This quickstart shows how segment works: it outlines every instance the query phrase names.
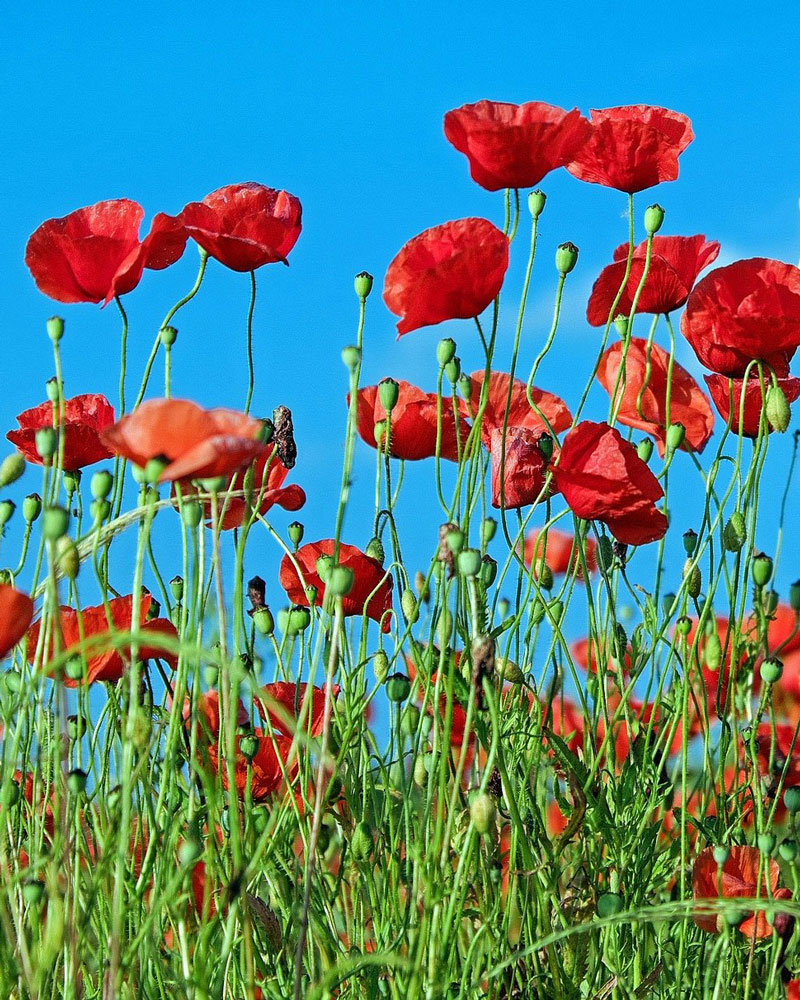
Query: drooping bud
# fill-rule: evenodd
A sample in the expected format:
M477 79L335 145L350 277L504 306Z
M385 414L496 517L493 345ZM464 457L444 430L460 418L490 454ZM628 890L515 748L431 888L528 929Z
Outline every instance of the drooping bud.
M661 228L663 224L665 216L665 209L657 203L650 206L645 210L644 221L645 229L649 236L655 235Z
M360 821L356 826L350 841L350 850L353 856L356 861L368 861L374 847L373 835L369 824L364 821Z
M16 508L16 504L10 499L6 499L1 501L0 502L0 530L9 521Z
M724 527L723 538L725 546L730 552L739 552L742 548L746 540L747 535L745 518L742 513L735 510Z
M544 210L547 198L543 191L537 189L530 192L528 196L528 205L530 213L534 219L538 219Z
M414 586L420 601L428 602L430 599L430 592L426 582L426 577L419 571L415 572Z
M597 551L597 561L601 569L607 572L611 570L614 559L613 542L609 536L604 534L600 536Z
M753 558L751 569L753 580L756 586L760 588L766 586L772 576L773 564L772 559L764 553L758 553Z
M389 658L385 651L381 649L376 652L373 657L373 670L375 678L378 683L382 683L386 681L388 675L389 665Z
M23 455L18 452L14 452L6 457L0 465L0 488L10 485L21 477L25 470L26 464Z
M406 620L409 624L413 624L418 620L419 614L419 609L418 604L413 592L410 588L405 588L401 595L401 609Z
M678 422L674 422L668 427L666 433L666 443L667 451L674 451L680 448L684 442L686 434L684 425Z
M543 589L549 591L552 589L554 582L554 576L551 568L546 564L541 565L537 565L536 570L539 586Z
M489 554L483 556L480 574L481 582L485 588L489 588L494 582L496 578L498 569L498 564Z
M54 344L59 343L63 336L65 325L63 318L57 316L53 316L48 319L46 323L46 327L48 336Z
M651 457L653 452L653 441L649 438L644 438L639 443L637 447L637 453L640 459L645 463L649 463Z
M361 301L365 301L371 292L374 280L372 275L366 271L362 271L355 276L354 283L355 292L357 296Z
M722 660L722 646L721 641L717 632L714 631L706 637L705 644L703 651L703 658L706 666L710 671L715 672L720 668Z
M385 378L379 383L378 390L378 395L382 406L387 414L390 414L396 405L399 397L399 385L396 380L389 378Z
M775 382L767 389L765 407L768 422L775 431L782 433L786 431L789 425L791 417L790 408L783 389Z
M304 535L304 525L298 521L292 521L288 527L288 536L295 550L300 546Z
M383 564L385 557L385 552L383 544L380 538L373 536L368 543L365 549L365 554L382 564Z
M23 517L26 523L30 524L37 520L41 512L42 506L42 501L40 496L36 493L32 493L25 498L22 505L22 509Z
M45 461L50 458L56 453L58 446L58 435L56 430L51 426L45 426L36 431L35 436L35 445L38 455Z
M444 368L454 359L457 348L456 342L451 338L442 338L437 345L437 360L441 368Z
M578 258L579 251L577 246L571 242L567 242L558 246L555 259L557 271L563 277L572 271L576 265Z
M525 681L525 676L517 664L512 660L505 658L498 658L495 663L496 671L505 681L515 684L521 684Z

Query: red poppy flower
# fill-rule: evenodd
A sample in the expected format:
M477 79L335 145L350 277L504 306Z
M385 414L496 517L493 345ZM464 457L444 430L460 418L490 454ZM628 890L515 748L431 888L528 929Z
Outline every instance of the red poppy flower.
M282 190L275 190L253 182L225 186L207 195L202 202L189 203L184 209L182 215L186 231L208 254L230 269L241 272L253 271L267 264L279 261L285 263L301 232L301 203L296 197Z
M519 105L511 103L484 100L446 112L444 119L444 132L448 141L468 158L471 178L487 190L534 187L552 170L565 165L572 160L588 137L590 130L589 123L576 108L569 112L543 102L529 102Z
M765 723L758 726L756 737L757 760L759 774L773 793L780 781L782 790L780 806L775 819L780 820L786 812L783 802L783 793L787 788L800 785L800 738L796 738L797 727L795 723L775 723L774 742L771 723Z
M591 128L588 138L567 168L578 179L611 187L631 194L662 182L676 180L679 172L678 158L694 138L690 120L685 115L659 107L644 105L635 105L591 111Z
M274 506L278 506L287 511L295 511L301 509L306 501L305 491L297 484L282 485L290 472L280 459L274 449L266 449L255 462L253 476L253 505L262 516ZM241 527L248 513L248 508L243 497L233 496L220 500L221 517L220 526L223 531ZM246 470L240 470L220 492L221 496L229 491L238 492L244 490ZM209 519L212 515L212 506L207 502L204 506L204 516Z
M607 673L616 673L618 668L602 637L587 638L574 641L570 646L570 653L575 663L585 670L594 674L597 673L599 660L602 664ZM631 666L630 653L627 647L622 665L624 673L629 673Z
M790 653L800 650L800 616L788 605L779 603L769 616L767 630L770 655L783 657ZM754 629L757 620L753 617L750 621L750 630Z
M64 421L62 427L64 438L63 464L66 470L73 471L111 457L111 453L102 441L99 434L114 423L115 416L113 406L102 394L83 394L64 400ZM8 432L6 436L30 462L41 465L42 460L37 451L35 440L37 431L45 427L53 427L54 413L58 419L58 408L48 401L21 413L16 418L20 429Z
M549 729L564 740L573 752L577 752L584 745L584 718L582 710L568 698L560 697L553 700L549 705L542 701L542 725Z
M786 1000L800 1000L800 979L794 979L787 983L786 990Z
M535 503L542 496L548 464L539 443L544 433L525 427L508 427L505 439L505 455L503 447L504 439L502 429L496 428L491 431L491 472L492 506L498 508L515 509Z
M667 532L666 516L655 507L655 502L661 499L663 492L654 475L638 455L636 449L607 424L583 421L566 435L554 473L556 485L575 514L582 518L603 521L618 541L626 544L639 545L659 539Z
M180 218L160 214L155 217L150 234L140 243L138 233L145 212L140 205L128 199L115 199L79 209L62 218L46 220L31 236L26 247L25 261L40 291L51 298L64 303L89 302L106 302L135 288L141 278L144 268L161 269L170 265L182 255L187 238Z
M383 621L382 630L388 633L390 626L389 615L384 616L392 607L392 576L386 573L380 563L354 546L339 543L338 564L350 568L355 575L352 590L342 599L343 613L347 615L361 615L365 612L368 617L378 622ZM325 594L325 585L318 572L317 563L321 556L333 556L335 543L332 538L302 545L294 555L294 561L288 554L283 557L280 568L280 583L293 604L309 607L309 602L303 586L313 586L317 588L317 603L323 603ZM302 583L294 564L296 560L304 577Z
M107 644L92 642L86 653L88 682L102 681L115 682L122 677L130 660L130 645L119 648L111 646L114 633L127 633L131 631L133 607L133 596L110 599L108 609L103 605L85 608L80 613L69 607L60 607L61 650L68 651L73 649L78 656L82 642L105 636L111 648L102 648ZM139 633L177 640L177 630L167 618L147 619L153 597L148 594L142 594L139 604ZM139 642L137 655L138 659L158 658L166 660L175 670L178 658L173 653L165 651L156 641L152 646ZM27 658L31 664L35 658L41 625L40 618L29 628ZM54 645L51 637L49 649L44 658L45 666L54 655ZM64 684L71 687L77 685L75 680L65 677Z
M740 416L742 410L742 395L744 380L740 378L730 379L724 375L715 374L703 376L722 420L727 424L731 413L731 390L733 395L733 418L731 422L732 433L740 434ZM744 388L744 411L741 423L741 432L743 436L754 438L758 436L764 399L758 372L752 370ZM800 396L800 379L789 376L776 379L789 404L793 402ZM765 424L767 433L771 433L773 429L767 420ZM770 377L765 375L765 389L769 389Z
M667 314L682 306L686 301L699 273L716 259L720 250L720 243L707 240L702 234L690 237L654 236L653 241L650 268L637 303L637 313L652 314ZM603 269L593 287L587 308L587 320L591 326L605 326L623 281L627 265L629 246L626 242L615 249L613 257L614 262ZM630 273L616 308L616 313L629 316L633 307L633 301L644 272L647 244L646 240L634 249Z
M625 381L617 390L617 381L622 359L623 345L619 342L614 344L603 354L598 368L597 379L610 396L621 391L622 397L617 419L621 424L644 431L655 438L659 454L663 457L666 445L667 419L667 398L669 389L669 422L682 424L686 432L682 450L701 452L713 433L714 416L707 398L693 377L679 364L673 360L670 379L670 356L658 345L639 338L631 338L625 360ZM639 404L639 396L646 378L648 380ZM650 370L648 379L648 358Z
M159 482L231 475L265 451L266 445L258 439L263 426L260 421L233 410L222 408L206 410L191 401L174 399L153 399L143 403L133 412L102 432L101 439L113 452L143 467L153 458L166 459L167 463L159 478Z
M546 535L538 529L532 529L526 534L524 542L524 558L526 565L537 567L541 562L544 548L545 563L556 576L576 571L577 579L583 579L583 571L579 555L574 548L575 540L573 535L551 527L547 530ZM597 569L596 556L596 542L588 536L583 542L586 564L590 573Z
M766 902L769 884L770 894L776 898L790 898L792 893L777 888L780 872L779 864L771 859L767 861L757 848L746 846L733 846L720 874L712 846L701 852L695 861L692 873L692 886L694 899L736 898L741 897L752 898L757 895ZM749 937L758 939L768 937L772 934L772 929L767 922L764 909L744 919L738 926L739 931ZM717 913L698 914L694 916L695 923L702 929L711 933L719 932ZM759 885L759 871L761 871L761 880Z
M0 588L0 659L4 657L21 639L25 634L33 618L34 608L32 600L29 596L9 585L2 584Z
M537 409L532 408L528 400L526 383L515 378L511 387L511 397L509 406L509 391L510 377L507 373L491 372L486 405L481 422L481 436L485 447L491 450L492 432L496 429L503 429L505 422L507 427L526 428L540 432L550 433L547 422L555 435L571 426L572 417L568 408L559 396L532 386L531 397ZM477 412L485 374L483 369L469 375L472 391L469 405L462 399L461 404L462 414L473 418ZM505 418L507 404L509 408L507 422Z
M788 363L800 343L800 268L764 257L737 261L713 271L698 283L690 295L681 322L681 331L703 364L713 371L733 377L742 376L751 360L761 360L774 369L779 378L788 375Z
M310 687L305 683L275 682L266 685L257 692L256 706L262 718L276 731L290 737L294 735L296 724L302 713L305 720L304 731L315 737L322 735L324 716L325 688L319 687ZM333 696L338 696L339 686L333 685ZM311 705L305 707L308 699Z
M390 453L393 457L406 460L417 460L435 456L437 431L437 395L426 393L406 381L398 380L399 391L398 400L391 415ZM376 444L374 431L376 423L386 420L386 412L380 402L377 385L358 389L357 429L361 439L374 448ZM440 457L454 461L458 460L456 425L451 400L444 396L441 403L441 430ZM459 434L462 447L469 432L469 426L463 418L459 418Z
M468 319L476 317L496 298L502 286L509 259L509 239L487 219L468 218L449 222L427 230L407 242L391 262L385 277L383 297L389 310L402 318L397 325L398 337L419 328L452 319Z
M733 675L735 680L748 655L744 643L746 636L740 634L735 623L731 623L727 617L718 614L715 619L715 628L722 652L722 660L719 669L712 669L708 666L705 655L707 641L705 635L701 635L695 647L695 639L697 631L697 620L692 618L686 639L687 649L695 648L695 660L702 673L704 689L700 694L704 698L709 714L716 715L717 700L722 707L726 704L728 696L728 687L731 677L731 659L735 640L739 656ZM755 672L753 676L753 689L757 692L760 686L759 674Z

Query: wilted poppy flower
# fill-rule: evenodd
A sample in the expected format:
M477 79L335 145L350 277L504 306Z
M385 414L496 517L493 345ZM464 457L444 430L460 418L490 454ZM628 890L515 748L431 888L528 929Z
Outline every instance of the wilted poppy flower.
M578 179L611 187L631 194L662 182L676 180L679 172L678 158L694 138L690 121L685 115L659 107L644 105L633 105L591 111L591 131L567 169Z
M654 506L664 493L653 473L639 457L634 446L623 440L618 431L607 424L583 421L567 434L563 442L558 463L553 469L556 485L575 514L580 517L604 522L616 539L624 544L639 545L659 539L667 532L666 516Z
M151 459L162 459L167 462L157 481L173 481L189 478L206 478L231 475L265 451L267 446L259 440L263 425L260 421L233 410L222 408L206 410L191 401L174 399L152 399L144 402L134 411L103 432L100 438L113 452L144 468Z
M145 210L137 203L127 199L115 199L79 209L62 218L46 220L31 236L26 247L25 261L40 291L51 298L64 303L89 302L106 302L135 288L141 278L144 268L163 269L179 259L183 252L187 238L180 218L160 214L155 217L150 234L140 243L138 233Z
M630 338L625 364L625 380L616 388L623 354L623 344L619 342L614 344L602 355L597 373L597 379L610 396L621 395L621 403L617 416L619 423L647 432L656 439L659 455L664 456L666 444L667 422L667 398L669 389L669 423L681 423L686 431L682 449L701 453L713 432L714 416L707 398L693 377L679 364L673 360L670 380L670 355L657 345L640 338ZM646 378L648 383L642 392ZM648 378L648 359L650 369Z
M481 422L481 435L484 446L490 450L492 446L492 432L496 429L502 430L504 426L529 429L537 431L557 434L569 427L572 421L571 413L562 399L553 393L532 387L531 398L536 408L532 407L528 401L526 384L515 377L512 384L508 373L491 372L486 403ZM465 416L474 417L478 408L486 371L480 370L469 375L472 391L469 404L461 400L461 409ZM509 388L511 384L511 397L509 403ZM506 421L506 409L508 405L508 417Z
M540 445L540 439L544 436L543 432L524 427L508 427L503 448L504 436L501 427L491 430L491 474L492 506L498 508L515 509L532 504L542 497L548 463Z
M0 588L0 658L4 657L20 640L26 633L33 617L34 609L33 602L29 596L9 585L2 584Z
M116 682L121 678L130 660L130 643L120 648L112 646L114 633L130 633L132 624L133 596L110 599L107 610L105 605L84 608L79 614L75 609L64 607L59 608L61 637L59 648L65 652L73 650L76 656L80 656L82 643L86 640L87 679L89 683L97 681ZM177 641L177 630L167 618L147 619L153 597L142 593L139 604L139 633L143 636ZM156 640L150 645L140 640L137 649L137 659L159 658L168 662L174 668L178 665L175 654L164 650ZM29 628L27 658L31 664L35 660L41 625L40 618ZM44 657L45 670L54 653L55 645L52 636L49 641L49 648ZM64 677L65 686L75 687L77 680ZM97 641L104 636L106 641Z
M301 232L301 204L296 197L282 190L275 190L253 182L225 186L207 195L202 202L189 203L182 212L182 219L187 233L211 256L230 269L241 272L253 271L264 265L280 261L285 263Z
M653 237L650 267L636 306L637 313L652 314L667 314L682 306L686 301L699 273L716 259L720 250L720 243L708 240L702 235L688 237L658 236ZM591 326L606 326L611 311L625 276L629 250L628 243L623 243L614 251L613 262L602 270L592 289L587 309L587 320ZM614 312L627 316L631 313L634 299L644 273L647 245L647 240L634 248L629 276Z
M73 471L110 457L111 453L100 438L101 432L113 424L115 417L113 406L102 394L83 394L64 400L64 419L60 429L64 437L63 462L64 470ZM48 401L21 413L16 418L20 429L8 432L6 436L30 462L41 465L42 461L36 448L36 434L41 428L54 426L54 414L58 420L58 406Z
M288 511L297 511L306 503L306 492L297 484L283 485L289 472L273 448L264 451L254 463L252 484L254 509L263 517L274 505ZM241 526L248 515L248 508L244 498L239 496L223 497L228 492L240 492L244 489L247 470L241 470L220 491L220 526L222 530L230 530ZM205 503L203 512L207 518L212 517L212 508L210 503Z
M392 607L392 579L377 560L367 555L354 546L339 543L338 563L352 570L355 575L351 591L342 599L343 615L366 615L377 622L383 621L382 630L388 633L390 626L389 615L384 616ZM292 604L309 607L309 600L303 586L313 586L317 588L317 603L323 603L325 595L325 584L319 573L317 564L321 557L332 557L335 545L333 538L304 544L294 554L294 559L287 554L282 558L280 569L280 583ZM302 582L294 565L295 560L299 566L303 576Z
M699 360L710 370L733 377L743 376L751 360L761 360L774 369L778 378L788 375L788 363L800 343L800 268L764 257L738 261L714 270L698 283L690 295L681 322L682 333L693 348Z
M532 529L525 535L524 546L524 558L526 565L533 565L535 569L540 565L543 553L545 563L555 575L570 573L575 569L578 580L583 578L583 568L575 544L574 536L551 527L547 530L546 535L538 529ZM596 556L596 542L587 536L582 543L587 568L590 573L597 569Z
M552 169L564 166L572 160L589 135L590 125L576 108L569 112L543 102L529 102L519 105L511 103L484 100L446 112L444 119L444 132L448 141L468 158L471 177L486 190L495 191L505 188L524 188L536 186Z
M391 413L390 453L393 457L406 460L417 460L435 456L437 432L437 394L426 393L406 381L398 380L398 400ZM379 398L379 386L368 386L358 390L357 430L361 438L372 447L376 447L375 426L378 422L387 420L387 416ZM456 425L451 401L446 395L441 402L441 430L440 457L454 461L458 460ZM469 426L463 418L459 418L459 435L462 447L469 432Z
M274 730L286 736L293 736L301 713L305 721L303 731L310 732L310 736L320 736L323 732L325 689L321 687L311 687L305 683L275 682L265 685L256 692L256 706L263 719L268 720ZM339 686L333 685L333 696L338 696ZM310 700L310 705L305 704Z
M385 277L383 297L389 310L402 318L397 325L398 337L419 328L452 319L468 319L476 317L495 299L501 289L509 260L509 242L507 237L488 220L480 218L467 218L449 222L427 230L407 242L391 262Z
M778 862L766 858L757 848L746 846L733 846L720 874L712 847L707 848L700 853L694 863L692 874L692 885L693 895L696 900L704 899L753 898L757 895L766 905L768 894L777 899L791 898L791 892L777 889L780 872ZM746 916L738 926L739 931L748 937L758 939L768 937L772 934L772 929L767 922L765 913L762 908L757 913ZM701 929L716 934L719 930L717 913L695 913L694 920ZM762 879L759 884L759 871Z
M758 437L764 398L758 372L752 370L745 386L742 378L731 378L717 374L709 375L704 378L721 418L727 423L731 415L731 392L733 401L733 417L731 427L733 433L753 438ZM778 384L790 404L800 396L800 379L789 376L776 379ZM769 389L771 379L768 373L765 377L765 390ZM765 420L766 433L771 433L773 429L768 420ZM740 416L742 412L742 394L744 386L744 405L743 418L740 425Z

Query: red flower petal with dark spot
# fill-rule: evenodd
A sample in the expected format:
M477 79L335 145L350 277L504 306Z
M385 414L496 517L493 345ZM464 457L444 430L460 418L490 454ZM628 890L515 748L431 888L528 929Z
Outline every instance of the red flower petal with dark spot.
M497 427L491 431L491 472L492 506L498 508L515 509L532 504L544 496L543 492L548 465L539 444L543 432L524 427L508 427L505 439L505 453L503 457L503 430Z
M730 379L722 375L715 374L704 377L716 407L724 422L727 423L731 412L731 390L733 401L733 418L731 422L732 433L739 434L742 394L744 380L739 378ZM757 372L752 370L744 391L744 412L741 424L741 432L744 436L754 438L758 436L763 402L761 383ZM795 402L800 394L800 379L793 377L784 377L777 380L789 403ZM770 377L765 375L765 388L769 389ZM767 420L765 423L767 432L771 433L773 429Z
M64 418L62 433L64 437L63 464L65 470L73 471L111 457L111 453L101 439L101 432L113 425L115 417L113 405L102 394L83 394L64 401ZM6 436L30 462L41 465L42 460L37 451L35 440L37 431L45 427L54 427L54 420L59 418L58 407L48 401L21 413L16 418L21 429L8 432Z
M0 658L4 657L24 636L33 618L34 608L33 602L29 596L11 586L3 584L0 588Z

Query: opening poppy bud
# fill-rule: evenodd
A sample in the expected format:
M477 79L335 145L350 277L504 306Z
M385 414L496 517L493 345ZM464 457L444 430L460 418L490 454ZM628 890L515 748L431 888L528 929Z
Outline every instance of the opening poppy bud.
M791 607L796 613L800 613L800 580L791 584L789 590L789 602Z
M396 380L389 378L385 378L378 384L378 393L381 404L388 416L397 404L399 394L399 385Z
M365 551L365 553L382 564L385 558L385 549L379 537L375 536L368 542Z
M489 517L482 519L480 534L482 547L486 548L496 535L497 527L497 522L494 518Z
M96 523L100 523L106 519L110 514L111 510L111 505L109 501L105 500L94 500L90 506L90 512L93 519Z
M537 445L539 450L548 463L552 457L554 449L554 442L552 437L548 434L544 433L538 438Z
M661 228L663 224L665 216L665 209L657 203L650 206L645 210L644 219L645 231L650 235L655 235Z
M644 438L639 443L637 447L637 453L639 458L645 463L649 463L651 457L653 452L653 441L649 438Z
M64 534L57 542L56 563L59 570L67 579L72 580L77 578L80 568L80 559L77 547L74 541Z
M40 515L42 507L42 501L40 495L33 493L25 497L22 506L23 519L29 524L33 523Z
M668 451L674 451L680 448L684 441L686 434L684 425L677 422L672 424L667 428L666 435L666 445Z
M16 505L12 500L7 499L0 502L0 528L2 528L10 519L16 509Z
M164 326L159 332L160 341L164 347L171 348L177 339L178 331L174 326Z
M64 488L69 496L72 496L79 488L82 476L81 470L77 469L78 470L68 470L64 472L63 477Z
M776 844L776 836L771 833L762 833L758 838L758 847L761 852L767 855L771 855L775 848Z
M78 768L70 771L67 777L67 786L70 792L74 794L81 794L85 790L87 781L87 776L86 772Z
M56 403L60 400L61 392L58 380L55 376L47 380L45 384L46 396L51 403Z
M624 903L622 898L618 893L612 892L607 892L600 895L597 900L597 913L600 918L609 917L620 913L624 907Z
M397 703L404 702L409 696L411 688L411 684L409 679L404 673L395 673L387 678L386 683L386 694L390 701Z
M354 583L354 571L349 567L341 565L335 565L330 567L328 578L326 582L326 593L338 597L344 597L352 590Z
M42 881L34 879L30 879L25 881L22 887L22 895L25 902L30 905L37 905L44 898L45 886Z
M484 555L482 561L480 576L484 587L489 588L494 582L496 578L498 569L497 563L490 555Z
M387 431L387 423L383 419L375 422L373 429L373 434L376 445L380 448Z
M619 314L614 319L614 325L617 332L621 339L625 339L627 335L629 322L628 317L623 314Z
M170 581L170 590L174 599L177 601L181 601L184 593L184 579L179 575L175 575Z
M683 573L683 577L686 582L686 588L689 596L696 599L700 594L702 583L702 577L700 568L692 563L691 559L687 559L684 566Z
M465 401L470 402L473 391L473 383L469 376L463 374L458 381L458 389Z
M444 369L446 377L453 387L455 386L459 379L461 374L461 366L460 359L456 356L448 362Z
M258 737L253 734L248 734L240 739L239 746L242 754L248 762L252 762L258 752L260 742Z
M529 193L528 198L528 204L529 210L533 218L536 219L541 215L545 207L547 196L543 191L537 189Z
M15 452L6 457L0 465L0 487L4 487L9 485L19 479L25 471L25 460L22 454Z
M69 512L62 507L58 506L53 506L45 509L43 517L42 527L44 538L49 541L56 541L67 533L69 525Z
M462 576L469 577L474 577L480 572L482 560L480 551L473 548L467 548L459 552L457 560L458 571Z
M35 445L38 455L44 460L51 458L56 453L58 445L58 435L56 429L50 426L39 428L35 435Z
M791 863L795 861L798 855L798 846L795 840L788 839L782 842L779 847L779 854L784 860Z
M442 338L437 345L437 359L441 368L444 368L455 356L457 348L456 342L451 338Z
M777 384L773 383L767 390L765 403L767 420L773 429L780 433L785 432L789 425L791 417L790 407L783 389Z
M722 660L722 646L721 641L716 631L707 636L703 652L703 656L706 666L710 671L715 672L719 670Z
M383 650L379 650L374 654L373 661L373 671L375 678L378 683L384 683L387 679L389 667L389 661L388 656Z
M570 242L566 242L558 246L556 253L556 267L559 274L563 277L572 271L576 265L578 258L579 251L577 246Z
M410 588L405 588L401 595L401 609L406 620L409 624L413 624L419 619L419 608L417 600L413 592Z
M725 546L729 551L734 552L740 551L746 540L746 524L743 514L736 510L731 516L725 526L723 536Z
M760 588L766 586L772 576L773 562L771 558L763 553L759 553L753 557L751 570L753 580L756 586Z
M773 657L764 660L760 667L760 674L761 678L765 683L774 684L781 680L783 672L783 663L777 658Z
M342 360L346 368L352 372L356 370L361 360L361 352L358 347L351 345L344 348L341 353Z
M693 529L688 529L683 536L683 544L687 556L692 556L696 550L698 535Z
M495 820L496 814L496 805L492 797L485 792L476 792L472 797L470 803L470 818L476 830L479 834L484 835L488 833Z
M687 616L682 616L677 619L675 627L678 634L684 637L688 635L691 630L692 624L691 619Z
M789 811L794 814L800 812L800 786L789 786L784 793L784 803Z
M361 271L355 277L354 282L354 286L357 297L363 301L367 299L373 287L373 276L366 271Z
M367 822L361 821L355 828L350 841L350 849L353 856L357 861L364 861L368 860L373 850L374 844L371 828Z
M197 527L201 522L203 513L201 505L195 501L189 501L184 503L182 511L182 517L184 522L188 528L193 529Z

